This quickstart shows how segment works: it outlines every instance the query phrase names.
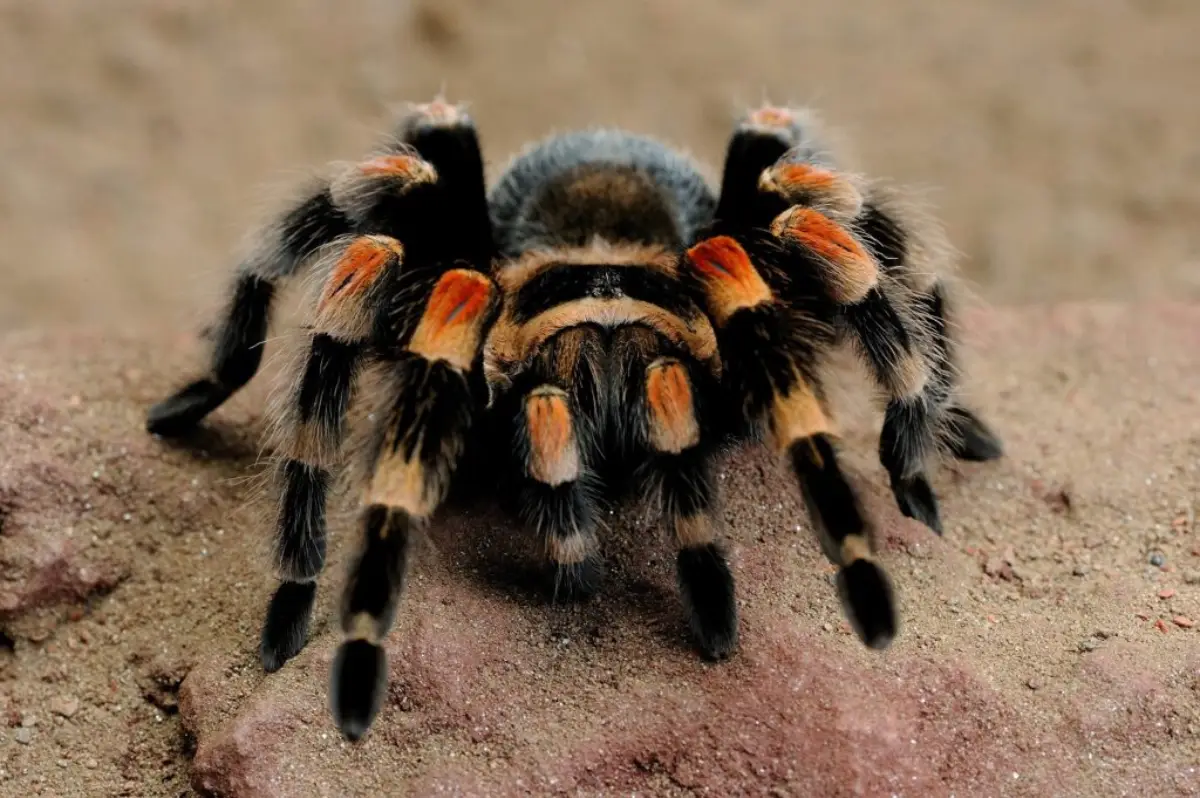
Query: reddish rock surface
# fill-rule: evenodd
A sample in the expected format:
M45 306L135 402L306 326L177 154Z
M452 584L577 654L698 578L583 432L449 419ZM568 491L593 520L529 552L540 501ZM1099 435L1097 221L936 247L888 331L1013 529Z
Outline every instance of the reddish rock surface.
M950 465L936 474L948 531L941 540L896 513L873 455L877 423L856 377L842 380L847 459L863 489L902 602L902 636L883 654L864 650L846 627L824 564L789 479L757 452L737 453L722 469L726 516L743 617L741 649L727 664L705 665L690 651L672 577L670 548L638 507L615 516L604 547L611 569L603 594L585 606L549 606L524 586L536 549L523 531L488 507L463 508L436 523L421 548L388 650L392 685L377 724L358 746L341 741L325 710L327 669L337 635L331 620L352 537L337 523L311 645L280 672L266 677L255 660L258 625L272 586L257 459L266 377L219 412L189 446L171 446L142 433L143 408L180 378L197 353L188 336L24 335L0 340L4 465L0 470L2 627L10 649L0 653L0 795L176 795L198 792L218 796L477 795L1186 796L1200 791L1200 630L1174 625L1175 616L1200 617L1200 542L1194 521L1200 478L1200 309L1160 303L1152 306L1079 305L973 315L970 393L1005 437L1009 455L999 463Z

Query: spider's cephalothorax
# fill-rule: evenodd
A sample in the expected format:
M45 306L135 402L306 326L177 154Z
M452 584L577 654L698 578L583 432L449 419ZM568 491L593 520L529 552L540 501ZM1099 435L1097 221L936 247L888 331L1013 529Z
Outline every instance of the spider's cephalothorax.
M792 468L827 556L840 568L837 582L849 618L866 645L884 647L897 631L891 587L872 555L868 520L841 468L822 379L826 354L844 338L851 338L888 399L879 452L901 511L940 531L938 508L925 471L939 449L968 460L996 458L1001 444L958 400L942 270L950 255L937 230L880 186L842 172L814 136L812 119L801 111L764 107L744 118L730 140L719 197L687 158L654 141L621 132L595 131L553 137L518 156L487 195L477 133L461 108L437 102L415 108L383 149L318 187L260 234L257 247L241 267L215 337L210 372L151 410L148 428L161 435L183 434L245 384L258 369L275 289L304 270L317 272L321 287L309 310L308 351L292 377L279 421L277 552L281 583L268 607L261 645L263 666L274 671L303 647L326 549L325 506L331 479L347 457L342 445L359 375L368 363L383 373L384 406L367 449L359 521L363 538L341 604L344 640L333 663L331 703L339 727L350 739L363 735L381 705L386 671L382 642L393 620L412 536L445 499L469 449L508 482L522 520L544 537L556 595L586 596L597 587L597 502L614 494L617 480L655 501L676 544L678 578L698 647L707 657L724 658L737 645L734 582L722 550L713 459L725 442L764 441Z

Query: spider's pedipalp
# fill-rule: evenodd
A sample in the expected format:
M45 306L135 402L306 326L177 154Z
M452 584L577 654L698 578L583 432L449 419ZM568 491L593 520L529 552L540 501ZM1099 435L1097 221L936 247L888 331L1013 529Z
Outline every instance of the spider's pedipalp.
M550 586L553 598L586 599L595 592L603 572L597 553L595 536L597 509L584 449L588 439L580 433L568 392L554 385L543 384L530 391L524 399L523 417L517 421L517 445L524 472L520 478L520 513L525 523L538 532L544 541L552 570Z

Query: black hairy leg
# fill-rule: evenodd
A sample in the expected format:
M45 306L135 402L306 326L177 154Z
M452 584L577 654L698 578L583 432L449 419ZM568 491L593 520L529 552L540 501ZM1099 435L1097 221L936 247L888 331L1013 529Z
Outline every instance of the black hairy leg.
M260 658L267 672L275 671L300 651L306 641L317 577L324 566L326 551L326 501L334 470L340 465L347 413L352 401L358 370L363 363L377 317L388 307L386 289L393 274L402 267L403 249L398 241L382 236L363 236L331 250L332 267L316 305L306 356L298 362L275 434L275 448L281 457L275 471L279 499L275 530L276 565L281 581L266 614L260 642ZM297 601L297 596L307 596L308 601Z
M997 435L973 412L960 406L950 406L945 411L943 438L948 449L952 455L961 460L983 462L997 459L1003 455L1003 444Z
M723 389L738 402L737 427L762 434L793 470L826 555L840 567L838 583L845 610L863 641L873 647L885 647L896 634L896 612L887 576L871 556L868 527L855 492L839 467L833 442L833 425L827 411L818 371L822 350L833 343L833 329L797 305L779 300L743 246L733 237L719 236L702 242L688 252L688 266L717 324L717 335L723 352L737 352L736 358L727 358Z
M895 636L897 629L897 615L889 579L871 555L868 525L855 492L840 468L833 439L825 433L817 433L791 441L787 448L793 469L800 483L804 499L827 556L840 567L836 580L845 611L860 638L871 648L885 648Z
M380 419L369 453L361 519L362 542L343 595L342 616L343 642L337 653L331 673L331 709L340 729L348 739L357 740L367 731L381 704L386 682L386 657L381 644L393 622L402 586L411 537L444 501L464 450L476 413L478 397L469 381L496 296L490 279L476 272L458 269L446 272L436 283L404 351L392 358L388 394L395 397L392 408Z
M461 109L440 102L415 107L400 123L397 136L371 156L318 186L260 231L250 255L239 266L228 301L213 330L209 371L148 411L147 428L152 433L170 437L185 434L255 376L261 362L276 293L302 272L315 253L341 237L354 234L382 234L403 241L411 261L422 262L438 257L448 263L460 259L479 268L486 267L492 248L484 182L483 162L475 129Z
M674 357L658 357L646 365L640 391L647 459L638 471L643 490L661 510L664 522L673 535L677 548L677 576L694 640L704 657L722 660L736 649L738 622L734 581L720 539L712 445L701 429L703 408L693 382L700 372Z
M260 365L277 285L294 275L301 264L321 246L350 231L350 225L344 214L334 205L327 188L322 187L295 205L279 220L261 232L255 251L240 267L227 303L212 333L209 372L150 409L146 427L152 433L169 437L185 434L251 379Z

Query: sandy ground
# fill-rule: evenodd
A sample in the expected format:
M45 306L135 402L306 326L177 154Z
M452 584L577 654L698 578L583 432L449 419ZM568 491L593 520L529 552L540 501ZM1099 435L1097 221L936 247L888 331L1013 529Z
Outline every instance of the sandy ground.
M462 794L493 789L518 773L584 791L721 794L766 771L782 793L887 795L1184 795L1196 790L1200 716L1197 632L1173 620L1199 620L1197 313L1159 300L1200 301L1199 5L1191 0L1059 0L1037 3L686 1L632 3L328 1L0 0L0 311L4 463L0 480L0 796L189 796L197 786L232 795L338 794L398 783ZM681 643L665 559L647 558L616 574L611 597L576 617L500 585L454 576L456 563L486 572L504 562L504 546L473 553L441 535L411 602L435 605L428 623L453 626L478 610L516 637L510 666L482 658L499 696L480 739L476 714L455 711L476 693L400 670L427 703L407 710L400 692L364 750L347 750L323 735L325 636L273 683L259 674L252 651L269 579L254 479L263 384L238 399L194 450L173 450L141 434L141 415L198 357L192 338L218 294L240 236L310 166L359 155L388 126L391 107L440 91L471 102L494 170L524 142L558 128L620 124L679 143L715 165L735 112L762 99L815 104L851 140L858 163L871 172L930 187L978 294L999 307L1082 298L1151 302L978 314L975 394L1011 444L1004 463L943 473L949 536L939 544L896 518L882 492L873 493L904 600L908 633L880 666L847 637L795 502L762 503L788 489L751 457L730 465L739 500L729 510L748 616L746 652L726 676L699 670ZM751 735L764 707L739 702L742 694L783 701L798 685L833 697L768 722L770 745L717 768L687 759L666 727L629 731L618 718L648 710L678 725L694 755L727 751L728 736ZM858 405L850 433L864 482L883 484L869 455L875 422ZM494 640L464 635L458 653L423 643L427 668L471 664ZM240 746L273 725L295 732L247 762ZM808 741L834 731L832 741L865 751L859 764ZM862 679L884 710L875 713L839 686ZM528 691L504 669L552 674ZM178 713L179 683L191 672L191 705ZM725 711L738 720L723 730L705 724ZM896 748L910 730L924 755ZM954 697L923 710L927 689ZM590 641L557 658L563 639ZM461 768L431 770L451 752ZM1021 774L999 781L987 764Z
M901 596L903 633L883 656L868 651L850 634L790 479L759 455L741 453L724 467L722 483L742 620L742 649L727 665L704 667L688 647L666 547L654 522L635 508L614 517L603 548L611 570L603 595L583 608L546 606L519 577L535 564L533 541L484 506L444 517L420 549L404 607L389 643L392 690L372 733L356 748L341 742L325 710L326 673L338 632L332 617L353 536L337 523L312 643L284 671L264 677L256 657L257 628L272 585L256 479L264 381L236 399L186 448L167 445L141 432L144 406L172 383L160 370L195 347L186 335L47 333L12 335L0 345L0 444L3 448L0 609L7 640L0 665L0 796L107 796L214 795L258 798L361 795L604 795L1057 796L1195 796L1200 785L1200 544L1195 515L1200 478L1200 309L1158 303L1136 308L1091 305L971 316L979 345L972 384L981 409L1005 436L1009 456L994 464L949 467L936 474L948 528L944 541L897 514L873 452L878 428L857 379L840 381L848 464L865 489L885 562Z

